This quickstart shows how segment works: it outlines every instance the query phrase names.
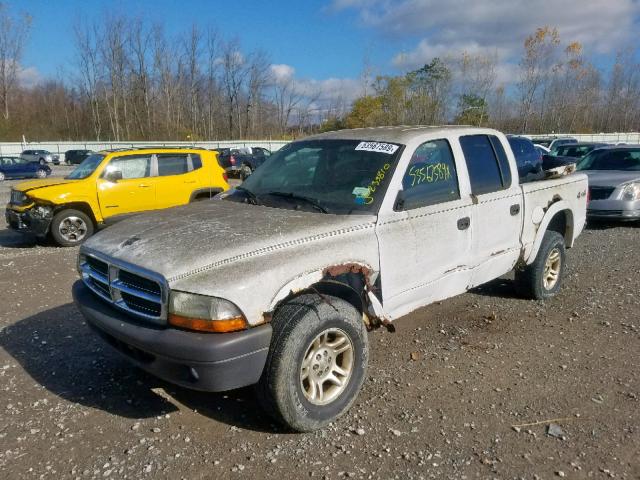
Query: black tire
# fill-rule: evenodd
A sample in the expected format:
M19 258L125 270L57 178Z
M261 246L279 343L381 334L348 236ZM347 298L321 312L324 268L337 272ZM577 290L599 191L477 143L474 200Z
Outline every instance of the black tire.
M369 353L367 333L362 320L362 315L349 303L339 298L312 294L304 294L294 298L277 310L272 321L273 333L268 357L263 373L256 390L262 406L273 418L294 431L305 432L320 429L341 416L349 409L357 396L365 379ZM329 388L342 389L331 401L323 405L314 404L305 396L301 368L306 355L311 351L313 340L326 331L336 332L347 337L353 347L349 350L350 370L343 387L333 387L333 383L329 383ZM307 369L311 377L311 364ZM339 354L336 358L334 365L338 362ZM306 358L315 358L314 354ZM344 357L339 361L344 362Z
M560 233L553 231L546 231L538 252L533 263L521 269L516 269L515 282L517 291L524 297L539 300L543 300L555 296L560 289L564 276L566 261L566 253L564 237ZM557 278L552 285L545 281L546 274L549 274L546 269L546 264L553 252L554 258L559 258L559 265L557 268Z
M69 247L80 245L94 233L94 225L91 219L88 215L81 211L73 209L66 209L57 213L52 219L50 231L51 231L51 235L56 244L60 246ZM76 235L76 239L73 239L73 235L62 233L60 226L66 221L74 218L81 220L84 226L82 231L79 230ZM80 222L75 222L76 224L80 224Z
M46 165L46 160L44 158L40 158L39 160L39 164L42 165Z
M39 168L36 172L35 176L38 178L42 179L47 177L47 173L45 169Z
M6 177L4 173L2 172L0 172L0 182L4 181Z
M250 166L246 165L243 165L240 171L240 178L243 182L244 181L252 174L252 170Z

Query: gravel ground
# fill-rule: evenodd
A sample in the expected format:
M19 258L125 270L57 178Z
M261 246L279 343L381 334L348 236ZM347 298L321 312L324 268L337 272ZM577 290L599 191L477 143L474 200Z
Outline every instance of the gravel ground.
M501 279L475 291L423 308L396 322L397 333L379 330L370 334L371 356L368 378L354 407L346 416L324 431L303 435L283 432L262 413L249 388L224 394L203 394L168 385L129 365L92 334L71 302L70 286L77 277L75 266L77 250L27 243L11 232L0 229L0 478L169 478L173 479L226 478L455 478L640 478L640 296L640 225L597 225L586 230L568 256L570 269L561 293L548 303L517 299L509 279ZM9 181L0 186L0 202L6 203Z

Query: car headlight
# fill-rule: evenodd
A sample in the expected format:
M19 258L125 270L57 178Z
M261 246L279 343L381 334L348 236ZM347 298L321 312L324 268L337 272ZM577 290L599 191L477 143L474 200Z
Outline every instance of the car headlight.
M43 205L36 205L31 211L31 215L34 217L43 219L49 217L51 217L53 212L53 208L51 206Z
M176 291L170 293L168 323L174 326L191 330L217 333L230 332L246 329L247 325L246 319L238 307L233 303L221 298Z
M626 201L635 201L640 199L640 183L635 182L626 184L622 190L622 199Z

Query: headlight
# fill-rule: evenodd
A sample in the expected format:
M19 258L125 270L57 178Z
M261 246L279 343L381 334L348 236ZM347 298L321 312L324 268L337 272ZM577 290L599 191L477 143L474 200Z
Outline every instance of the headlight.
M622 199L626 201L635 201L640 199L640 183L635 182L631 183L625 185L622 191Z
M51 216L53 211L53 210L51 206L43 205L38 205L32 209L30 214L34 217L43 219Z
M226 300L216 297L207 296L176 291L172 291L170 297L168 323L174 326L191 330L223 333L247 329L247 323L245 317L236 305Z

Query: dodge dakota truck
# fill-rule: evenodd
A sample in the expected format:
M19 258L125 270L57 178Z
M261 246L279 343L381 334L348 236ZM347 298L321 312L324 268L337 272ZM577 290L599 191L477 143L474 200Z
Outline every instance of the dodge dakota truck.
M267 411L293 431L309 431L324 427L348 410L365 380L369 353L367 330L382 326L393 329L395 320L423 306L458 294L515 270L515 287L526 297L546 300L558 292L566 269L566 249L572 247L585 222L588 177L580 173L520 184L515 160L506 137L496 130L466 127L384 127L324 133L293 142L272 155L245 183L213 200L138 217L133 221L124 221L88 240L80 249L78 267L81 278L73 287L74 300L95 332L139 367L174 384L203 391L222 391L255 384L258 397Z

